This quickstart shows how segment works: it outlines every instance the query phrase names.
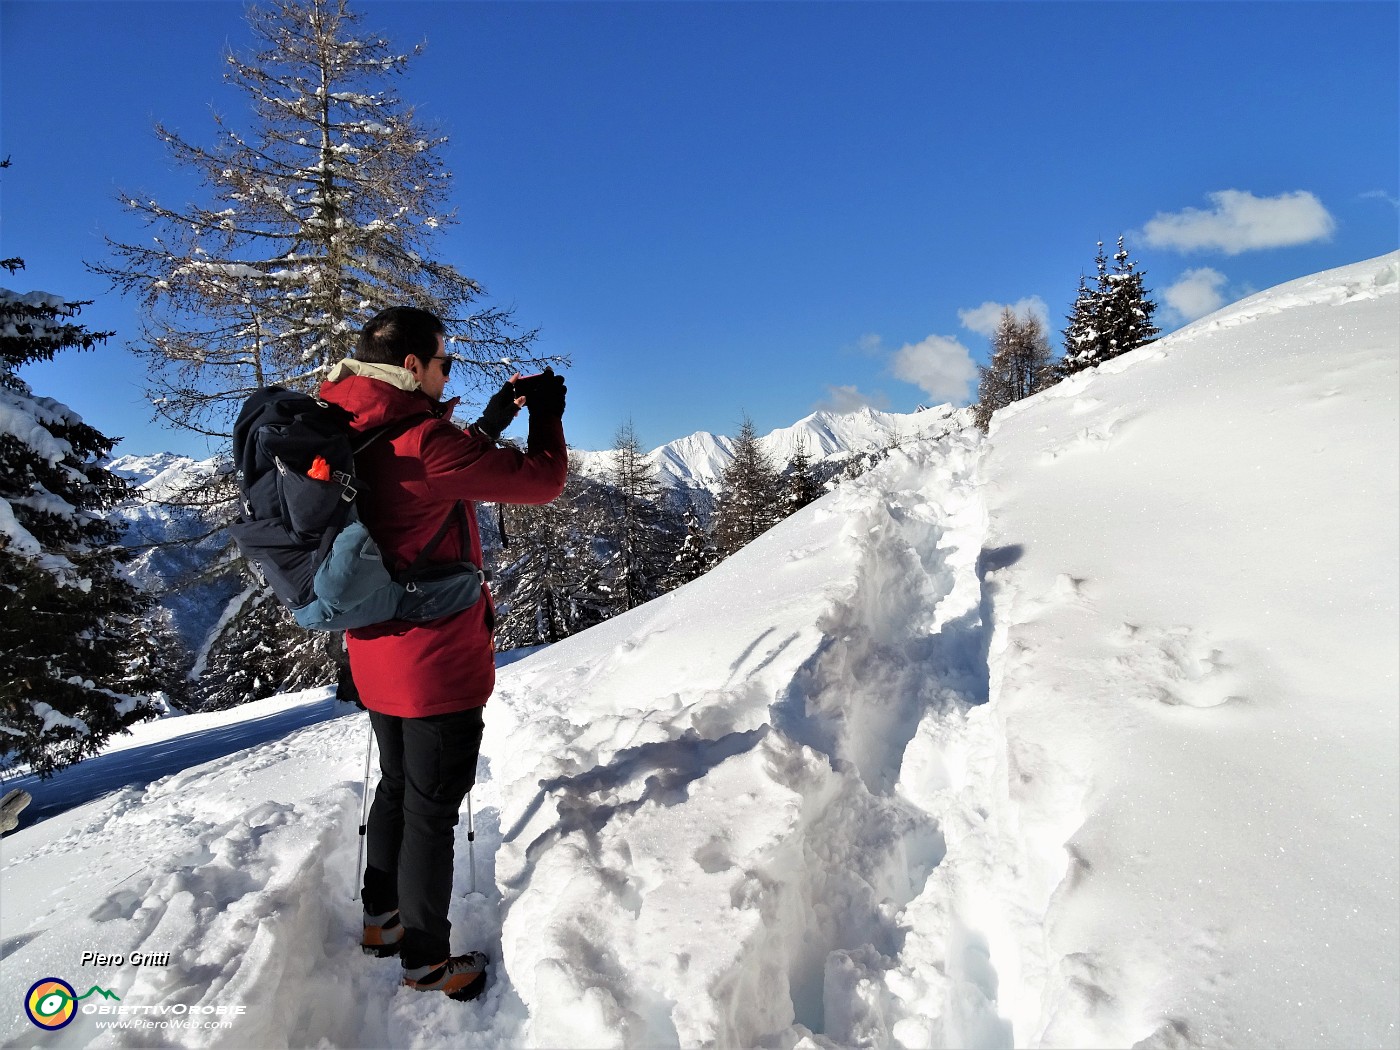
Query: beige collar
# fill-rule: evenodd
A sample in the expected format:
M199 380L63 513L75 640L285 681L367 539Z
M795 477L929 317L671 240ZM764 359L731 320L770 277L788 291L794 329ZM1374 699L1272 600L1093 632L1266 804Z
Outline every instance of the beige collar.
M379 380L404 391L412 392L420 389L420 384L410 371L400 366L359 361L348 357L336 364L327 376L327 382L335 382L351 376L361 376Z

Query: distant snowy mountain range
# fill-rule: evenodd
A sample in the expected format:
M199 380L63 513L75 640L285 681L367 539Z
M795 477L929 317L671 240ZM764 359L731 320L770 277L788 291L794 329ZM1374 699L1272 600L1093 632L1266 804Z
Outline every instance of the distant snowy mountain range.
M158 485L163 489L167 489L172 481L176 480L179 474L193 464L202 462L214 465L215 460L198 461L188 457L165 452L146 455L126 455L115 459L110 466L114 472L134 482L145 489L164 474L165 478Z
M187 582L202 574L207 576L223 550L224 538L201 511L167 503L179 490L221 468L218 457L200 460L170 453L122 456L112 461L111 470L139 485L142 497L119 506L115 514L129 525L124 542L139 551L128 566L127 575L146 589L159 593L179 635L192 650L198 650L240 585L234 573L217 574L193 584ZM850 461L914 439L941 437L968 424L968 411L942 405L907 414L882 412L868 408L845 414L821 411L759 439L780 470L803 443L815 467L825 467L828 477ZM663 487L718 494L724 470L733 458L733 441L728 437L700 431L665 444L647 454ZM578 469L587 477L602 478L612 463L613 451L574 451ZM180 584L179 594L170 590Z
M819 411L786 428L776 429L759 440L779 468L787 464L801 443L814 462L843 461L857 455L874 452L913 438L938 436L964 425L963 413L947 404L910 413L891 413L865 408L849 413ZM733 460L733 441L729 437L702 431L671 441L651 451L645 458L655 466L662 485L705 489L717 494L725 467ZM167 452L138 456L124 456L112 461L113 471L137 483L149 499L163 499L187 479L190 471L209 472L217 467L217 459L197 460ZM606 472L614 454L610 451L573 450L584 474L598 477ZM133 522L153 522L161 516L144 502L130 512L124 507L121 514Z
M814 463L841 462L862 454L876 452L911 438L941 436L966 424L963 415L951 405L942 405L908 414L889 413L867 408L844 414L822 411L808 416L789 427L777 429L760 439L761 445L781 470L802 444ZM649 453L646 458L657 468L658 479L666 486L703 489L717 495L725 468L733 459L733 439L706 432L698 432L665 444ZM604 475L612 461L612 451L577 453L583 473L590 476Z

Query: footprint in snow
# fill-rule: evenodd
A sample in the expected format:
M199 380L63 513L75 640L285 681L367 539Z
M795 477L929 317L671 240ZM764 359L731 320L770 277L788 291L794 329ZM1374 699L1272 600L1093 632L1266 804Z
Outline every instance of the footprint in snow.
M1047 449L1041 453L1040 462L1044 464L1052 463L1068 455L1084 452L1099 452L1104 451L1116 442L1126 424L1135 417L1129 416L1116 416L1112 418L1080 428L1074 436L1062 443Z
M1141 682L1141 691L1156 702L1174 707L1214 708L1231 702L1242 703L1247 699L1241 694L1240 682L1224 652L1188 626L1154 628L1125 623L1114 633L1114 642L1131 650L1118 658L1116 662Z
M1027 599L1018 610L1018 623L1027 623L1035 621L1048 611L1066 607L1087 607L1092 605L1089 582L1086 578L1078 577L1065 573L1057 574L1053 585L1037 598Z

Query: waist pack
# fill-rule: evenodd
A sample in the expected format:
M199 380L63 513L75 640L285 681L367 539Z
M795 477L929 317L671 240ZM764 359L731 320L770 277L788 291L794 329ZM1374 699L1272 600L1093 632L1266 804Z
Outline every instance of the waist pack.
M486 573L468 561L435 562L430 559L449 530L455 526L461 534L461 550L469 549L465 507L458 501L409 569L393 574L385 564L378 545L356 513L355 498L366 487L355 471L355 455L393 430L401 430L429 416L415 417L360 435L350 430L350 413L302 393L274 386L258 390L245 402L234 428L234 460L242 504L242 516L228 528L231 538L301 627L314 630L344 630L392 620L424 622L467 609L480 600Z

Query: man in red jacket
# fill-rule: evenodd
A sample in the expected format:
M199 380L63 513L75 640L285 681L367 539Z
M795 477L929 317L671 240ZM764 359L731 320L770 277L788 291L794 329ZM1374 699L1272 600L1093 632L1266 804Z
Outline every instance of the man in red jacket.
M466 1000L484 988L486 957L478 952L451 956L449 919L455 832L460 806L473 785L483 727L482 710L494 688L494 605L485 588L482 600L466 610L424 623L393 621L347 632L351 668L379 744L381 775L367 827L367 864L364 876L364 950L377 956L400 955L406 985ZM388 428L357 456L357 473L365 484L357 499L358 510L392 570L406 569L445 527L431 560L483 562L474 501L542 504L557 498L566 483L567 455L562 425L566 388L554 373L507 385L490 399L480 421L463 431L448 421L457 401L442 402L452 360L445 352L445 327L432 313L408 306L383 310L363 328L354 357L334 367L319 396L351 412L355 431ZM496 440L522 404L530 411L527 452L497 446Z

